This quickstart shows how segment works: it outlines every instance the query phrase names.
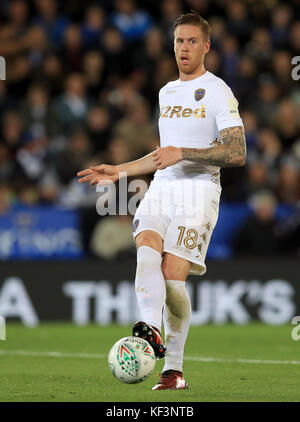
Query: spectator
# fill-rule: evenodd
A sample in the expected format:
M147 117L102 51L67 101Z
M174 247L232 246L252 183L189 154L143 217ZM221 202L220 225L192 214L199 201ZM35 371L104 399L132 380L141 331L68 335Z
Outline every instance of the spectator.
M173 29L174 22L177 17L183 13L182 5L179 0L163 0L161 3L161 20L160 24L161 30L166 40L166 45L169 51L173 51L174 38Z
M26 180L26 176L22 168L12 155L8 147L4 142L0 142L0 185L7 185L11 187L11 189L18 189L19 184L23 181Z
M237 232L233 242L234 254L239 255L256 256L258 257L270 255L275 255L279 253L279 240L275 233L275 229L277 222L275 215L277 204L276 200L272 193L268 191L255 194L250 199L250 205L254 214L247 219Z
M116 11L112 14L111 18L111 22L117 27L125 41L128 42L138 41L142 39L147 32L152 26L152 20L148 13L143 10L137 9L135 0L115 0L114 4Z
M256 29L252 32L251 39L245 46L245 54L250 56L257 64L258 68L260 72L264 72L268 71L269 63L272 57L273 51L270 35L267 29L262 27Z
M207 0L186 0L187 6L188 8L196 11L202 16L206 16L209 10L209 1Z
M16 154L17 163L18 162L22 168L28 180L32 182L37 182L46 170L47 150L48 142L48 138L43 134L36 134L28 132L23 139L22 146L18 150Z
M94 152L98 153L104 152L109 144L112 130L111 125L111 119L109 111L105 107L99 106L95 106L91 108L87 116L87 133L91 143Z
M31 81L32 76L43 61L47 47L47 40L44 31L40 28L36 27L32 27L21 37L4 39L0 40L0 52L6 59L9 92L10 92L17 98L22 98L25 94L28 86Z
M23 183L21 188L19 189L18 198L19 203L26 206L33 207L31 206L36 206L38 203L38 192L35 185L30 183Z
M114 136L123 138L127 142L127 146L130 152L131 161L138 158L146 153L150 152L149 148L150 142L155 133L154 127L150 119L150 112L148 103L144 100L136 103L130 107L128 114L116 124L114 131Z
M258 93L257 98L252 98L252 102L250 98L251 107L253 112L257 115L259 124L261 126L270 126L277 112L280 93L279 88L272 77L268 74L262 74L259 79L258 84Z
M238 51L239 47L237 39L227 34L224 39L222 45L221 59L222 65L223 74L224 78L228 85L233 87L235 82L238 68L239 59L239 55Z
M271 24L270 33L273 46L280 48L284 48L288 46L289 27L292 17L292 12L290 7L286 4L279 4L274 9L272 13L271 20Z
M282 156L282 146L280 140L275 131L270 128L264 128L259 131L257 147L258 147L256 154L258 159L262 160L266 165L268 169L268 174L271 180L276 180L276 177Z
M35 25L42 27L47 34L47 37L50 41L54 49L60 46L63 40L65 30L69 24L69 20L66 16L58 14L56 0L35 0L36 14L32 22Z
M250 35L253 27L253 24L249 17L246 5L243 1L235 0L227 3L227 29L230 34L234 36L234 38L238 40L244 45L249 39L249 33Z
M24 124L22 119L20 115L16 111L12 110L5 113L3 117L2 122L1 138L6 144L9 148L13 155L13 157L17 150L20 146L24 135Z
M113 216L108 216L100 220L95 226L91 236L90 245L90 251L96 256L106 260L120 259L120 255L123 251L127 256L131 252L133 256L135 253L135 246L132 235L132 217L129 215L117 215Z
M210 20L210 25L212 29L211 36L211 45L213 49L216 49L219 53L221 50L221 48L223 40L226 35L226 28L225 24L224 19L218 16L213 16Z
M291 101L287 99L283 99L278 105L276 112L273 117L272 125L277 132L281 140L284 151L288 151L293 145L296 141L300 139L300 129L299 110L295 104Z
M289 38L289 47L292 51L292 55L295 56L299 55L300 47L300 21L298 20L293 23L290 29Z
M91 50L86 53L81 60L82 62L82 70L85 80L88 98L89 97L91 100L96 101L99 94L104 85L104 59L102 54L99 51Z
M128 59L124 46L124 42L118 29L112 26L108 26L104 31L103 37L101 40L101 45L103 50L105 67L105 76L107 80L109 86L113 86L116 80L123 76L127 74L129 70L129 66Z
M137 69L134 73L134 82L140 81L140 84L136 85L137 90L149 99L150 104L153 109L157 100L157 95L156 88L154 88L152 76L157 63L165 52L165 47L161 31L157 28L153 28L146 34L144 42L144 47L142 51L138 50L134 51L132 58L132 68Z
M28 4L23 0L11 0L8 6L8 10L7 23L3 25L0 31L0 40L3 41L6 39L19 38L27 32L28 26L29 13Z
M5 112L11 109L16 109L17 105L15 98L12 96L10 92L8 92L7 85L4 81L0 80L0 122Z
M63 40L62 49L60 55L62 61L67 72L70 73L75 72L79 72L81 68L82 56L84 51L83 46L82 37L79 25L74 24L70 24L66 29L64 33Z
M76 176L77 172L81 169L84 168L84 164L91 158L91 149L89 140L86 133L81 130L75 130L69 137L67 146L65 150L60 153L57 157L55 161L55 167L59 182L63 185L67 186Z
M282 220L278 225L276 229L276 233L280 239L280 247L281 253L286 254L290 256L295 256L299 258L300 256L300 202L298 202L293 213L286 219Z
M14 199L13 195L14 195L13 191L8 184L0 183L0 216L3 216L8 214L13 203ZM1 166L1 143L0 145L0 166ZM1 171L1 167L0 167L0 171Z
M81 29L83 44L86 49L91 49L95 50L99 48L100 37L104 36L103 35L103 31L105 26L105 15L104 11L101 7L96 5L92 5L86 10L85 17L83 24L81 25Z
M253 96L256 91L257 87L257 68L254 60L247 56L241 56L239 60L236 76L234 82L233 80L236 96L239 101L239 105L241 110L249 108L253 102Z
M207 70L211 72L217 76L221 77L222 73L222 69L221 65L220 54L215 50L211 49L207 55L205 57L205 66Z
M240 113L243 121L246 137L247 148L248 154L257 149L258 139L258 124L256 115L251 111L247 109Z
M52 100L56 95L60 94L63 88L63 84L65 76L65 70L63 67L62 62L56 54L48 52L42 64L41 68L41 72L38 80L47 86Z
M47 134L51 136L56 134L58 130L57 123L50 106L50 102L48 90L45 86L41 84L35 83L30 86L27 93L26 99L22 103L20 109L20 114L24 123L24 129L33 133L34 134Z
M247 171L247 178L244 189L246 194L246 199L253 195L257 192L264 190L272 190L273 185L270 179L270 175L268 175L268 171L267 166L262 160L252 161L248 160Z
M67 133L76 126L83 126L89 107L89 101L86 95L86 87L84 79L82 75L78 73L71 73L65 80L64 92L54 101L54 112L57 120L61 126L61 130Z
M281 202L289 204L296 204L300 199L300 186L299 167L299 163L295 162L292 160L288 160L282 164L279 171L279 175L275 190L278 198Z
M272 58L272 69L275 79L276 77L276 82L280 87L282 92L286 95L291 92L294 86L294 82L291 77L292 67L292 56L288 51L284 50L277 50L274 54Z
M7 63L7 73L9 77L6 83L9 91L17 100L24 98L31 80L32 71L28 55L25 52L24 54L20 54L11 59Z
M135 107L135 105L141 101L142 99L141 95L137 92L134 85L130 79L126 78L118 80L116 84L115 88L110 91L107 99L108 105L114 109L114 113L117 121L121 117L123 117L127 113L129 109Z
M36 185L37 191L38 191L39 203L45 205L54 205L59 204L59 195L60 187L57 176L52 167L48 166L46 171L39 180Z
M156 62L164 51L164 43L161 31L157 28L153 28L149 30L144 39L144 48L142 51L138 50L133 53L133 57L132 62L133 68L143 69L143 71L147 73L147 77L150 77Z
M130 151L128 147L128 142L124 139L120 137L113 137L109 143L107 150L107 157L109 162L113 165L118 165L131 160L131 156Z
M164 55L160 56L156 63L152 79L152 88L157 95L161 87L165 85L169 81L178 79L178 76L176 70L174 58L166 54L162 54Z

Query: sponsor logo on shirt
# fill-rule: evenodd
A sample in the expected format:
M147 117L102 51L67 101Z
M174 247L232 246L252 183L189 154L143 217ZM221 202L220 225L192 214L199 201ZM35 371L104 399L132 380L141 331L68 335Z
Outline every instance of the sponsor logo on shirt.
M190 117L201 118L205 118L206 114L205 105L201 105L201 107L195 109L189 108L183 108L183 107L179 105L174 105L176 106L164 106L161 108L160 115L161 118L171 118L175 117L179 118L183 117L186 118Z

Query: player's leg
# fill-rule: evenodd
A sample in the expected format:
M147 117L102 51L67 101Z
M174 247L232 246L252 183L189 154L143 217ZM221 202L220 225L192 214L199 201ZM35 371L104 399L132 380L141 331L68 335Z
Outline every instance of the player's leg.
M205 259L209 242L218 217L218 206L220 193L216 190L206 186L201 192L195 208L192 204L185 204L176 208L173 218L169 225L164 238L164 258L162 266L167 288L166 297L166 305L164 309L164 324L167 347L167 352L164 369L160 383L154 389L177 388L185 388L185 383L182 376L183 351L190 323L191 310L190 301L185 286L185 282L188 272L201 275L206 272ZM198 207L203 204L203 208Z
M166 345L168 352L166 356L164 370L175 369L173 370L182 371L184 347L189 330L191 314L191 305L189 296L186 289L186 280L191 267L191 263L182 258L165 252L163 260L162 266L166 287L166 302L163 313L164 326Z
M166 346L167 350L163 372L160 381L153 389L157 390L164 389L184 389L188 387L183 377L182 372L184 348L187 337L190 324L191 312L191 305L189 296L186 289L185 282L191 267L191 263L185 259L166 252L163 259L162 268L166 285L166 301L163 312L163 316Z
M163 357L165 353L165 348L160 334L162 321L162 312L166 297L166 288L161 266L162 262L162 257L163 241L160 235L156 232L149 230L141 231L136 237L137 255L137 263L135 285L136 295L142 317L142 321L137 322L133 328L133 335L145 338L153 347L157 357Z

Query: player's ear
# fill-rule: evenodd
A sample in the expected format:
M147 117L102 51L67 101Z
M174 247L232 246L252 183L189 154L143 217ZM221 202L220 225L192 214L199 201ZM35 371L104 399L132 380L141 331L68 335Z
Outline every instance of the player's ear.
M209 52L210 48L211 45L210 40L207 40L204 45L204 54L207 54Z
M176 28L173 34L174 34L173 48L175 53L176 47Z

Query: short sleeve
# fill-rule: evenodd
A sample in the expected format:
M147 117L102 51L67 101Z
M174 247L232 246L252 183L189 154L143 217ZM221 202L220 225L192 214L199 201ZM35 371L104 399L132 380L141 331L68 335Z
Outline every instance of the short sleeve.
M215 99L215 118L218 131L230 127L239 126L243 126L243 122L239 115L238 105L238 101L234 96L231 90L227 85L222 83L218 86Z

